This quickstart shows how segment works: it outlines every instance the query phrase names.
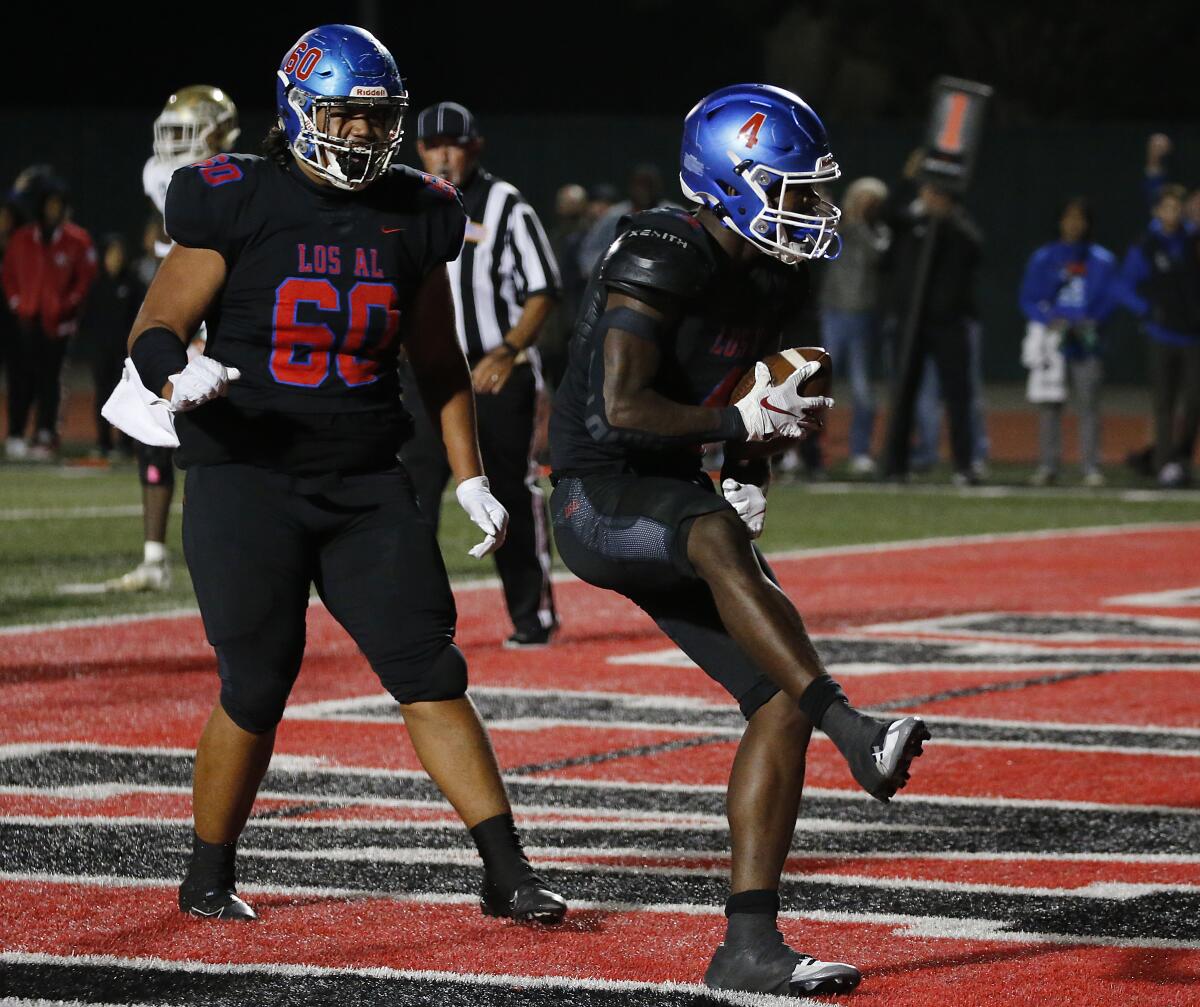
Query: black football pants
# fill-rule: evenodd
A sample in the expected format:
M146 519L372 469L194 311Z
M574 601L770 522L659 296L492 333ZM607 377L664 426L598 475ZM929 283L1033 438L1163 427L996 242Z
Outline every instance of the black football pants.
M576 576L592 585L619 592L640 606L689 658L733 697L747 719L780 690L728 633L707 583L700 579L687 556L687 540L695 518L731 508L703 472L689 479L598 473L581 475L557 474L551 505L555 537L561 559ZM760 553L758 559L768 577L776 579Z
M1150 366L1155 424L1155 465L1157 471L1170 462L1178 462L1186 469L1190 469L1200 424L1200 338L1188 346L1173 346L1150 340Z
M535 422L537 397L536 378L531 365L516 365L500 393L476 395L476 405L481 456L491 490L508 512L510 520L505 544L493 554L510 617L517 632L535 633L556 623L550 578L550 556L546 499L537 482L530 454ZM443 447L435 433L410 374L405 376L405 404L414 417L414 435L402 450L403 460L413 479L421 511L437 530L443 493L451 474Z
M206 633L217 654L222 708L241 729L260 734L277 725L302 660L310 586L314 583L329 612L348 631L388 691L402 704L460 698L466 691L466 663L453 641L457 613L435 536L417 508L411 484L403 469L359 475L299 479L246 464L196 465L186 472L182 541Z
M9 437L24 438L30 410L36 404L35 430L57 435L59 410L61 399L61 378L68 339L48 337L37 322L22 320L15 325L15 338L10 348L8 387L9 391Z

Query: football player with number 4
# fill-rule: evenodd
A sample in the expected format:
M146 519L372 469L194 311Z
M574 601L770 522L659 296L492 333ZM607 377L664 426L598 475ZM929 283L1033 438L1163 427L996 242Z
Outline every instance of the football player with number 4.
M264 157L222 154L174 172L166 198L165 228L173 241L131 333L127 375L152 427L164 414L179 444L178 463L186 472L183 544L208 639L216 651L222 690L196 750L194 784L195 845L178 901L185 913L223 919L253 919L254 911L235 894L235 847L269 763L278 722L302 659L310 585L354 640L400 708L420 762L467 825L484 859L483 913L525 921L558 922L567 906L532 869L521 848L491 745L467 691L466 661L453 642L457 614L437 541L417 509L411 484L396 455L410 423L401 405L395 360L403 344L458 483L458 500L486 537L471 553L479 557L502 545L507 518L482 476L469 371L457 340L446 266L462 248L466 218L457 191L442 180L394 162L408 97L392 55L368 32L346 25L325 25L307 33L288 51L276 75L278 126L268 137ZM188 362L184 344L203 319L209 327L205 355Z
M752 542L764 527L768 465L763 449L744 445L803 436L819 426L830 399L806 395L803 389L821 363L811 360L776 384L761 358L778 349L782 330L805 295L804 263L836 253L838 210L814 189L839 177L822 122L800 98L779 88L756 84L726 87L700 101L685 118L681 158L682 191L699 206L695 210L655 209L629 217L589 282L551 420L552 514L559 555L582 580L625 594L643 608L689 657L733 696L748 722L730 773L727 804L732 846L731 894L726 905L728 930L704 978L712 988L799 996L849 992L862 978L851 964L822 961L789 948L776 926L779 883L796 824L811 731L820 727L840 750L859 786L885 802L902 786L928 732L919 717L878 720L855 710L826 671L797 611ZM701 467L701 444L723 440L726 460L720 496ZM754 368L753 388L731 404L731 392L749 368Z

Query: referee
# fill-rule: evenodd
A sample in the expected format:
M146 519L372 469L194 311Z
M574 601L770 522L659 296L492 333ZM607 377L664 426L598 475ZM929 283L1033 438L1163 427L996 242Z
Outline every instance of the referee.
M505 543L494 555L514 630L505 647L534 647L546 644L558 625L551 591L547 509L531 456L538 396L543 384L535 342L560 293L561 281L551 248L536 214L513 185L488 173L478 162L484 144L475 118L463 105L445 101L422 110L417 120L417 148L425 169L459 187L468 217L463 251L448 267L460 340L472 370L482 458L492 491L511 515ZM402 453L414 481L420 507L436 529L442 495L451 471L424 408L411 404L417 429Z

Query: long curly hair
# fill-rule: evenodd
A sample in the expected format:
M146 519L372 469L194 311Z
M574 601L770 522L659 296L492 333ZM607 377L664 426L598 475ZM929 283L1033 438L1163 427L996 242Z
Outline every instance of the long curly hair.
M278 124L270 128L262 141L261 152L263 156L285 167L290 163L291 155L289 143L285 134Z

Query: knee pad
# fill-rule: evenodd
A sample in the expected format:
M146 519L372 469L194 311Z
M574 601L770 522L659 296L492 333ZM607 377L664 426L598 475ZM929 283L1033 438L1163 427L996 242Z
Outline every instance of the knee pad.
M376 669L385 688L399 703L406 704L418 702L444 701L462 698L467 692L467 664L464 656L456 645L449 643L430 660L396 662L383 669Z
M173 448L151 447L138 443L137 448L137 456L140 482L142 486L159 486L171 488L174 484Z
M224 644L217 648L218 664L221 681L220 703L229 718L241 729L253 734L264 734L278 725L282 718L286 703L300 666L303 643L292 654L268 654L250 637L232 644Z

